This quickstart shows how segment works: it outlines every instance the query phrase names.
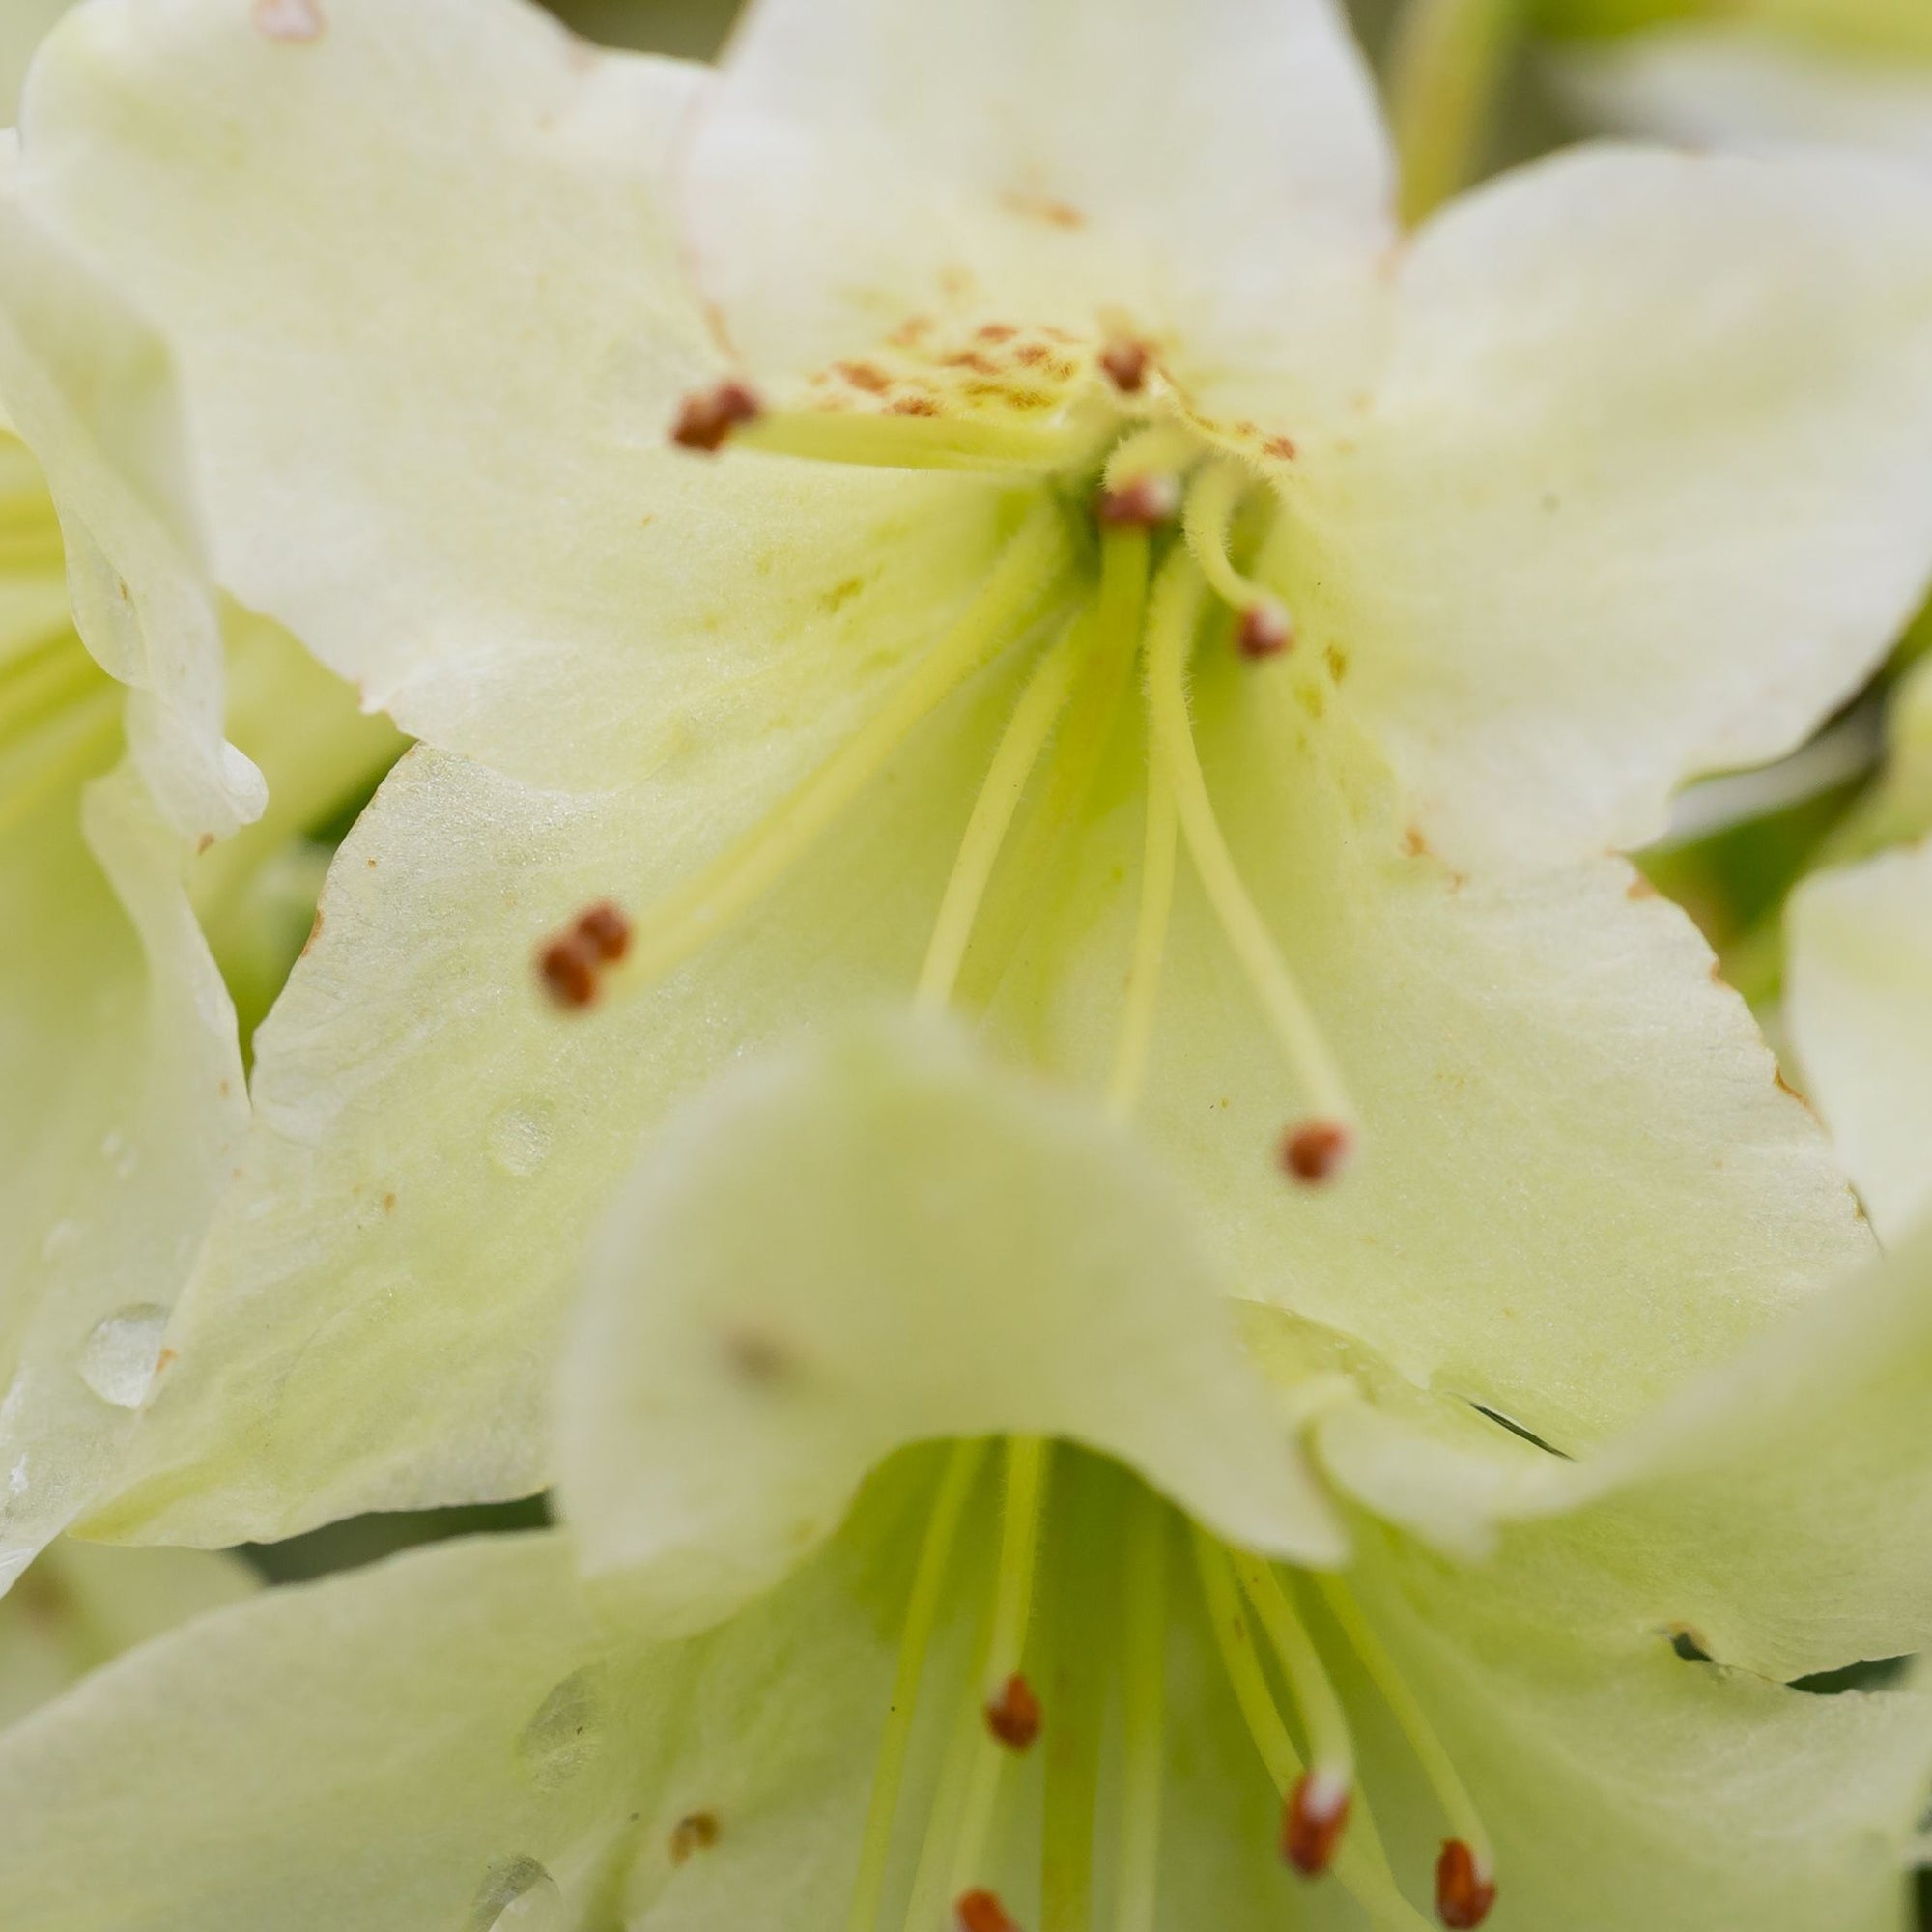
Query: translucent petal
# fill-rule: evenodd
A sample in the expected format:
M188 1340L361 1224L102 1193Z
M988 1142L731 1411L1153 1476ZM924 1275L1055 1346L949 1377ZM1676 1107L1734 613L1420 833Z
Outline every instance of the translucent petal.
M1685 778L1785 753L1864 677L1918 605L1932 562L1932 502L1920 486L1932 398L1932 183L1863 159L1815 155L1776 161L1601 149L1548 160L1463 199L1418 235L1400 272L1395 357L1358 423L1311 443L1286 480L1303 636L1347 654L1362 717L1390 745L1430 834L1453 863L1525 866L1644 841L1662 829L1668 794Z
M1898 1238L1932 1197L1932 844L1921 843L1815 874L1801 885L1788 902L1785 1016L1804 1079L1883 1238Z
M1000 0L967 9L882 0L766 0L749 12L700 109L678 194L697 270L734 344L758 369L795 371L866 350L913 318L1055 324L1086 334L1120 317L1163 340L1191 375L1212 383L1245 362L1272 368L1302 394L1336 395L1362 355L1368 270L1392 238L1388 154L1367 71L1329 0L1208 0L1180 9L1157 0Z
M1223 1295L1160 1172L1093 1108L998 1074L949 1034L904 1022L849 1027L742 1070L667 1126L626 1185L597 1245L560 1384L560 1495L592 1577L612 1578L673 1622L715 1616L772 1582L838 1523L867 1471L902 1443L936 1435L1022 1434L1065 1437L1125 1460L1197 1517L1241 1544L1325 1563L1343 1551L1327 1508L1275 1424L1260 1379L1240 1362Z
M156 8L112 0L64 23L42 61L24 133L23 184L36 213L99 253L170 343L192 412L217 575L242 603L281 622L412 732L544 783L585 787L637 780L683 738L778 736L836 706L881 655L916 646L947 604L982 575L1003 514L1001 490L981 478L863 471L750 455L721 465L668 446L678 398L721 369L662 200L666 158L704 71L663 60L594 54L532 8L501 0L329 0L324 34L303 43L267 37L243 8Z

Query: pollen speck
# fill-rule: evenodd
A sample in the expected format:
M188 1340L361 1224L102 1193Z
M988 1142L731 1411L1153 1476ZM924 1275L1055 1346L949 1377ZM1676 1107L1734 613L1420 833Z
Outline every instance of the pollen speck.
M1150 353L1143 343L1130 339L1116 339L1107 345L1099 358L1101 368L1116 388L1124 394L1137 394L1144 385L1151 360Z
M1495 1883L1478 1863L1470 1847L1460 1839L1445 1840L1436 1866L1436 1910L1442 1924L1456 1932L1468 1932L1484 1923L1496 1896Z
M1025 1751L1037 1740L1043 1717L1039 1700L1023 1674L1015 1673L1007 1679L996 1696L987 1702L984 1713L989 1731L998 1742L1014 1751Z
M1280 1847L1283 1859L1305 1877L1319 1877L1330 1868L1352 1804L1350 1786L1319 1770L1310 1770L1298 1779L1284 1810Z
M1237 638L1237 646L1243 656L1251 660L1259 661L1280 655L1289 649L1293 641L1293 633L1287 613L1281 605L1269 599L1253 604L1242 613Z
M613 902L605 899L590 907L577 921L576 933L605 963L619 961L628 951L631 935L630 921Z
M670 1833L668 1850L672 1864L681 1865L696 1852L708 1849L716 1844L720 1835L720 1826L716 1815L709 1811L696 1811L680 1818Z
M671 432L671 440L679 446L696 452L714 453L721 448L734 428L754 421L762 411L757 397L745 384L726 381L713 389L685 397Z
M954 1904L954 1932L1019 1932L1019 1928L1007 1913L996 1893L985 1889L975 1889L962 1894Z
M311 43L321 38L326 29L326 20L318 0L255 0L251 13L252 23L257 31L270 40L293 43Z
M588 1007L596 996L599 959L595 951L580 934L574 932L546 944L539 953L539 972L547 989L557 1004L574 1009Z
M1281 1166L1293 1179L1305 1185L1320 1185L1332 1179L1346 1164L1353 1151L1353 1136L1350 1128L1337 1121L1314 1120L1293 1126L1284 1136L1280 1150Z

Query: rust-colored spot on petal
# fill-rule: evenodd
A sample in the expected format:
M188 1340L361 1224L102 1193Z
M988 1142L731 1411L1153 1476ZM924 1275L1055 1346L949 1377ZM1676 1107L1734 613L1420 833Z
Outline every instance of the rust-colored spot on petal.
M882 395L891 388L891 379L886 373L871 363L845 361L835 365L836 371L854 386L869 394Z
M997 1894L987 1889L976 1889L961 1895L955 1902L953 1912L955 1932L1019 1932L1019 1928L1007 1913Z
M1332 643L1323 650L1323 661L1333 681L1339 685L1346 678L1349 668L1349 656L1338 646Z
M1099 358L1100 367L1116 388L1123 394L1136 394L1143 388L1151 362L1151 355L1146 345L1136 340L1122 338L1108 342Z
M306 43L319 40L326 30L327 22L319 0L254 0L251 12L252 24L266 39L288 43Z
M898 398L888 406L887 414L915 417L937 417L941 412L938 404L927 396L910 395Z
M1067 202L1048 195L1012 192L1003 196L1003 203L1011 213L1055 228L1070 231L1086 226L1086 217L1080 210Z
M718 1842L721 1827L715 1814L707 1810L699 1810L686 1815L678 1820L669 1834L668 1851L672 1864L682 1865L696 1852L710 1849Z
M1310 1770L1298 1779L1284 1809L1280 1844L1282 1858L1304 1877L1319 1877L1330 1868L1350 1810L1351 1788L1318 1770Z
M1264 455L1282 461L1293 461L1298 454L1297 446L1291 437L1280 434L1267 436L1262 446Z
M1496 1897L1496 1886L1488 1873L1480 1866L1470 1847L1459 1838L1444 1841L1436 1865L1435 1880L1436 1909L1441 1924L1455 1932L1468 1932L1484 1923Z
M156 1357L156 1375L167 1369L175 1360L179 1359L179 1351L171 1347L163 1347Z
M1002 343L1011 340L1019 331L1016 327L1010 324L991 322L980 326L975 332L978 338L985 342Z
M1008 1678L995 1697L987 1702L984 1713L988 1730L998 1742L1014 1751L1025 1751L1037 1739L1041 1726L1042 1712L1038 1697L1023 1674L1015 1673Z
M1354 1137L1350 1129L1342 1122L1326 1120L1315 1120L1296 1124L1284 1134L1278 1154L1284 1171L1302 1185L1321 1185L1332 1179L1344 1167L1353 1151Z
M754 421L762 410L756 394L742 383L727 381L711 389L685 397L671 431L671 440L680 447L699 453L714 453L721 448L734 428Z
M1430 849L1426 838L1418 826L1410 825L1405 832L1402 842L1402 849L1407 856L1419 858L1429 855Z
M792 1369L792 1357L777 1338L756 1329L738 1327L725 1332L724 1343L725 1359L732 1371L747 1382L768 1386L783 1380Z
M601 961L611 963L621 960L629 949L631 927L628 917L611 900L597 902L579 917L576 928L577 935L593 950Z
M553 999L565 1008L582 1009L591 1004L597 993L599 958L594 949L576 931L548 943L539 952L538 965L543 983Z

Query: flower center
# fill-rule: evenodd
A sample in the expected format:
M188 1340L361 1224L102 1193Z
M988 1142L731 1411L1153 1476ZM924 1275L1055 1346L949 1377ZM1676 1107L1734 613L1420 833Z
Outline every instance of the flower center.
M1169 1505L1079 1451L1054 1450L1038 1438L1009 1438L1000 1447L1005 1476L991 1577L975 1577L965 1526L990 1453L985 1441L958 1441L950 1451L928 1516L910 1591L845 1932L904 1925L906 1932L1020 1932L1002 1884L1037 1835L1039 1905L1046 1924L1087 1927L1105 1899L1114 1932L1154 1932L1168 1728L1168 1672L1175 1641L1198 1640L1204 1616L1230 1697L1281 1801L1280 1859L1304 1881L1332 1875L1378 1927L1417 1928L1428 1922L1404 1894L1357 1778L1350 1721L1303 1606L1310 1594L1324 1607L1323 1641L1343 1645L1398 1719L1450 1826L1434 1872L1437 1919L1450 1928L1480 1926L1496 1896L1489 1841L1463 1782L1421 1708L1339 1578L1291 1576L1179 1519ZM952 1710L914 1860L893 1859L909 1786L907 1772L923 1690ZM979 1595L964 1682L934 1642L946 1606ZM1179 1534L1190 1547L1203 1616L1187 1616L1171 1576ZM1057 1483L1070 1492L1057 1519L1050 1492ZM1036 1780L1024 1763L1036 1751L1046 1759ZM1037 1806L1037 1834L1026 1828L1026 1806Z
M952 412L918 388L881 400L888 374L867 363L842 380L859 393L780 412L736 382L688 399L671 433L677 444L706 456L735 445L810 461L980 471L1032 483L1029 508L976 598L856 732L779 810L632 925L613 904L600 905L540 948L539 976L561 1007L587 1008L604 991L651 986L740 922L881 772L922 723L968 680L1016 649L1037 653L985 772L939 905L914 997L924 1008L952 1001L970 948L987 941L982 911L998 866L1032 878L1052 855L1051 826L1066 824L1088 797L1122 721L1137 665L1144 694L1148 771L1140 912L1108 1094L1117 1112L1131 1113L1143 1082L1180 845L1278 1045L1301 1110L1283 1132L1277 1158L1292 1180L1318 1185L1340 1172L1354 1146L1354 1108L1290 963L1249 894L1218 821L1194 737L1188 696L1189 666L1198 648L1231 647L1258 670L1291 652L1294 634L1286 602L1253 573L1266 554L1279 509L1275 494L1244 460L1220 453L1154 393L1147 350L1123 340L1098 358L1106 383L1054 407ZM1039 794L1030 819L1020 813L1030 789Z

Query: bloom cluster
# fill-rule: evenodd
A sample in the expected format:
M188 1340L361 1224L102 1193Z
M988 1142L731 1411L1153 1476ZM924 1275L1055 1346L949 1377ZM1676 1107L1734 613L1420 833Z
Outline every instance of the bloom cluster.
M1243 1931L1270 1926L1585 1932L1896 1932L1932 1769L1932 687L1896 649L1932 583L1932 172L1862 145L1577 146L1443 200L1505 37L1493 5L1416 0L1397 78L1398 164L1369 71L1331 0L753 0L715 66L589 47L524 0L84 0L41 41L0 164L0 1926L11 1932ZM1748 921L1695 904L1711 840L1825 801L1833 815ZM1537 19L1578 99L1634 116L1620 20L1552 2ZM1932 61L1916 11L1859 0L1858 57Z

